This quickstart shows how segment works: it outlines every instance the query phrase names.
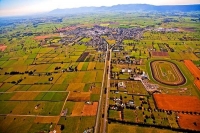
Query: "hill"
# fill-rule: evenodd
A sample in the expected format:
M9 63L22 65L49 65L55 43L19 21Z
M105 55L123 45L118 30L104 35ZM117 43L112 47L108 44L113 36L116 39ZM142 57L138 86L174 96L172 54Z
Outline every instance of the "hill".
M159 6L144 4L123 4L119 5L116 5L108 7L103 6L101 7L86 7L72 8L60 9L56 9L48 13L51 14L68 14L81 13L98 12L127 12L144 11L152 11L165 12L169 12L178 11L185 12L196 11L200 11L200 4L190 5L169 5Z

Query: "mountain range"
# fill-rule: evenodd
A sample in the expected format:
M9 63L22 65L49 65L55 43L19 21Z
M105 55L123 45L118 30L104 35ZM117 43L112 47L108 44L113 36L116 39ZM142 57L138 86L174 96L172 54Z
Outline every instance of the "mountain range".
M200 4L190 5L168 5L158 6L146 4L123 4L119 5L116 5L108 7L104 6L98 7L83 7L75 8L57 9L53 10L48 13L51 14L67 14L82 13L105 12L128 12L145 11L149 11L166 12L179 11L183 12L200 11Z

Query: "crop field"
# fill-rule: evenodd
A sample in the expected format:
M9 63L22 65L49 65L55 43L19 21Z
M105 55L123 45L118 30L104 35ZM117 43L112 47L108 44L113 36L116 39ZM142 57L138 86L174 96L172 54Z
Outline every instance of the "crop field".
M153 56L160 57L158 56L163 57L168 57L169 56L167 52L151 52L151 55Z
M156 103L156 106L160 109L169 110L178 111L182 111L187 112L185 111L192 112L200 112L200 101L197 97L187 96L178 96L174 95L160 94L154 94L154 98ZM177 102L174 102L175 101ZM188 102L189 101L191 102Z
M8 47L5 45L0 45L0 51L6 51L4 50Z
M192 61L188 60L184 60L184 63L189 70L193 75L195 77L195 81L194 82L196 86L200 89L200 70L196 67Z
M171 62L167 61L153 61L149 64L151 65L152 74L155 80L156 80L161 83L168 85L170 85L175 86L184 84L186 81L185 77L183 75L177 66L177 65Z
M95 117L93 116L73 116L75 117L70 117L64 118L66 117L61 117L61 118L58 124L60 125L64 125L65 128L64 128L62 132L67 133L73 133L71 132L81 133L88 129L89 128L93 128L93 126L95 123Z
M70 92L70 93L68 97L68 101L81 101L79 102L84 101L90 101L90 94L92 93L88 92Z
M192 61L188 60L184 60L184 62L187 67L194 76L194 77L199 78L200 78L200 70L196 67Z
M179 115L178 113L179 120L178 118L178 122L181 128L188 129L196 131L200 131L200 127L198 126L200 123L199 119L200 121L200 116L198 115L192 115L184 114L180 113Z
M88 104L85 104L82 111L83 112L82 115L85 116L95 116L97 112L98 102L94 102L90 105L91 104L86 105Z
M60 38L57 40L56 35L47 35L34 37L33 40L44 42L46 39L49 46L49 42L54 44L50 47L46 46L33 48L26 52L20 49L20 53L14 52L9 53L2 58L0 58L1 69L0 70L0 91L2 92L0 95L0 107L5 107L0 109L0 113L5 117L1 117L0 123L7 126L0 126L0 132L39 132L53 130L59 128L59 125L54 126L62 120L61 113L63 116L63 111L67 110L66 116L70 116L73 121L79 116L79 121L77 132L82 132L89 127L93 129L96 117L100 91L103 74L104 62L99 62L92 58L98 56L93 47L89 47L89 51L93 51L90 59L84 62L89 54L89 52L84 52L87 48L84 44L80 45L76 44L72 46L61 46L65 48L60 48L59 44ZM91 40L89 38L84 38L83 42L85 43ZM86 101L90 101L94 104L89 105L85 104ZM16 127L26 125L26 127L22 131L22 127ZM70 67L73 70L68 71ZM13 116L5 116L8 114ZM12 128L8 129L10 125ZM11 74L16 72L16 74Z
M70 83L68 86L67 91L83 91L85 84L83 83Z
M133 132L141 132L156 133L170 133L168 132L172 133L175 133L175 131L173 131L165 129L154 128L144 127L129 125L127 125L121 124L112 123L108 125L108 133L117 133L128 132L126 133Z

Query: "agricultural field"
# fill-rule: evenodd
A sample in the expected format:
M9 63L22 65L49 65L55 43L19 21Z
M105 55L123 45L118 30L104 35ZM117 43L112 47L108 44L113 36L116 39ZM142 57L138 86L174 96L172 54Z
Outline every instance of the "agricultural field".
M156 105L159 109L170 110L176 111L191 112L200 112L200 100L198 98L190 96L177 96L162 94L154 94L154 98L156 103ZM186 101L190 101L192 103L187 104L188 102ZM175 101L177 102L174 102Z
M199 132L200 99L200 53L200 32L198 17L199 13L190 17L190 13L180 14L182 13L173 14L153 13L102 13L67 15L42 18L24 19L22 23L17 22L0 26L0 133L15 132L29 133L48 132L55 130L60 133L99 133L105 131L109 133L148 132L187 132L194 131Z
M90 127L94 131L95 122L97 114L98 104L100 95L101 85L103 77L103 71L104 65L102 53L96 52L96 48L85 44L86 43L90 42L91 38L84 38L79 42L84 44L80 44L68 45L60 44L61 38L59 34L50 34L48 35L41 35L30 38L29 39L24 48L17 49L14 51L9 51L10 47L5 45L1 45L0 72L0 107L5 107L0 109L1 118L0 121L1 125L0 128L0 132L44 132L56 130L60 130L63 125L66 127L61 132L71 132L74 128L74 124L66 124L65 122L77 121L77 127L76 132L82 132ZM16 43L21 39L15 38ZM23 125L27 127L22 129Z

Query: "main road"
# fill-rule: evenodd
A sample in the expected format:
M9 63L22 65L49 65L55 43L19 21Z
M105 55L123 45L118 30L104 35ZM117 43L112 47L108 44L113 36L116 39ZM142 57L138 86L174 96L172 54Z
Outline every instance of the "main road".
M109 51L108 44L107 42L107 48L105 60L104 69L103 78L101 88L100 97L98 107L96 121L94 131L94 133L98 133L100 128L100 121L99 123L100 119L102 106L102 102L103 98L102 100L103 96L104 84L106 75L107 61Z
M100 96L98 108L97 114L95 127L94 132L94 133L98 133L100 128L101 127L102 129L100 130L104 133L106 133L107 129L107 113L109 105L109 100L110 84L110 77L111 65L112 49L115 46L113 45L109 50L108 42L107 45L107 49L106 53L105 62L103 78L102 83ZM103 95L105 79L107 76L106 93L105 100L104 113L103 126L101 126L100 127L100 123L101 111L103 107L102 105L103 101Z
M105 100L104 115L104 119L103 122L104 120L103 124L104 122L103 127L103 133L106 133L107 129L107 114L108 116L107 112L108 114L109 103L109 99L110 85L110 80L111 74L110 76L111 67L111 63L112 51L112 47L109 51L109 54L108 54L110 57L106 59L109 59L108 62L107 66L108 64L108 71L107 69L108 75L107 83L106 87L107 85L106 96Z

